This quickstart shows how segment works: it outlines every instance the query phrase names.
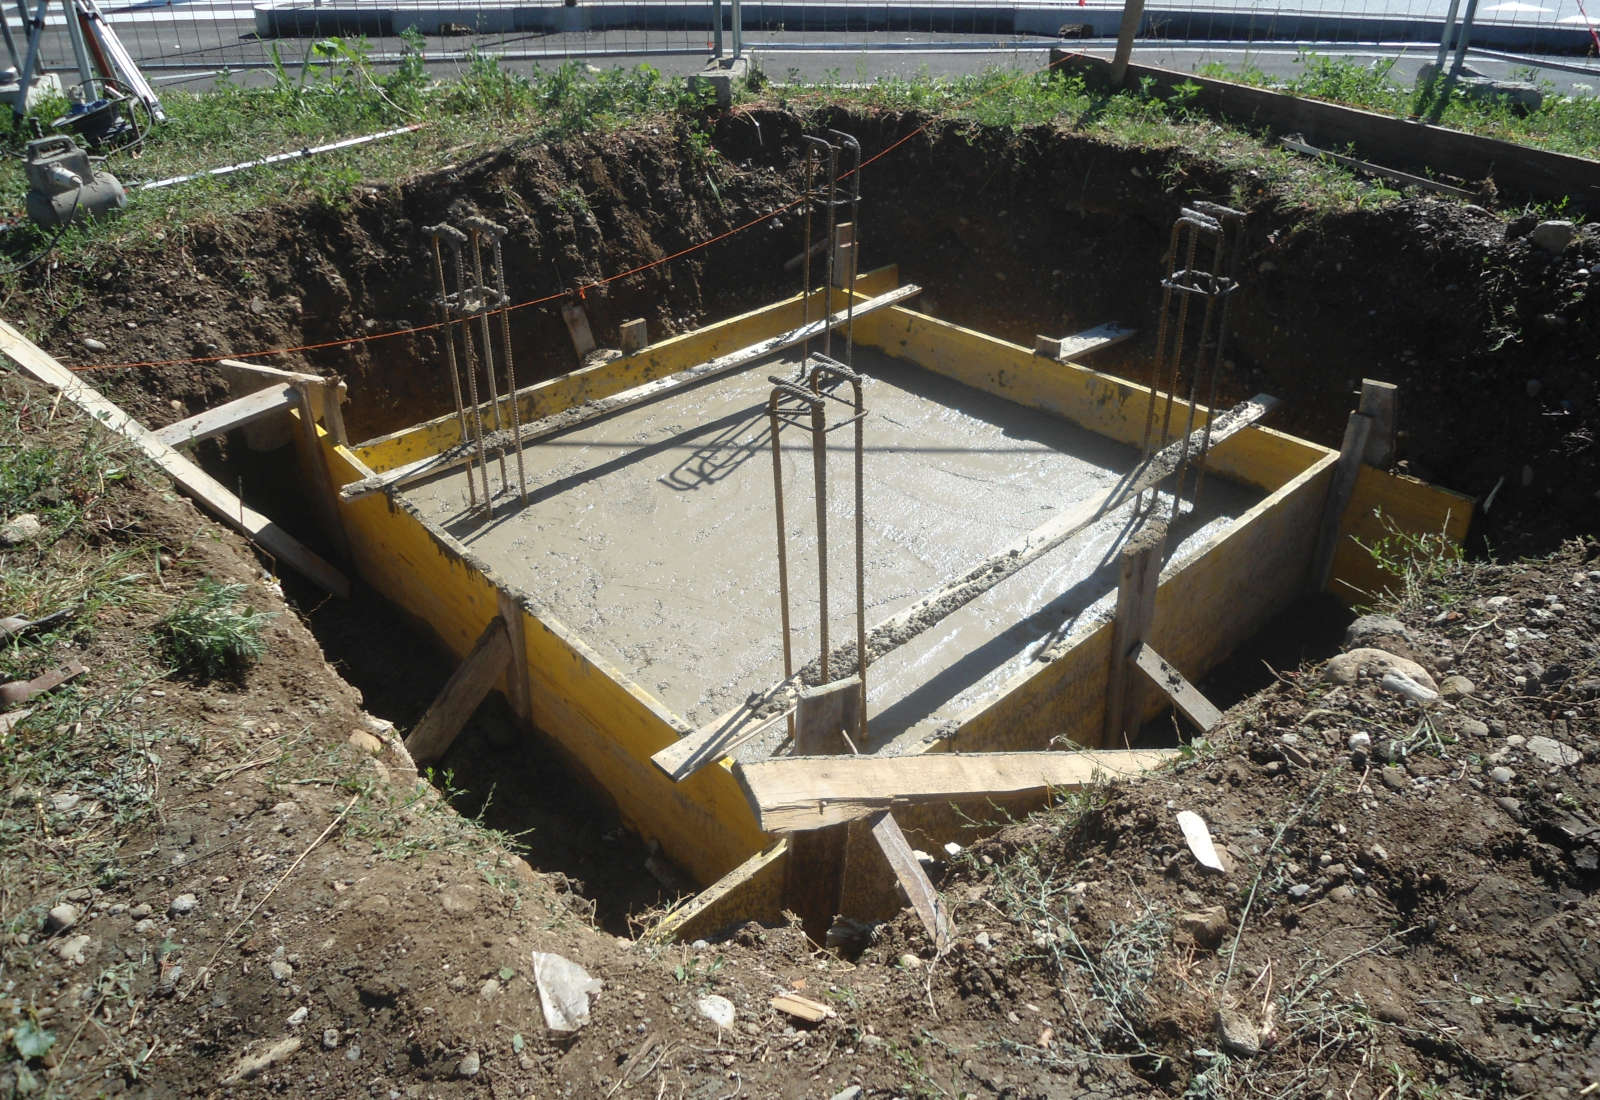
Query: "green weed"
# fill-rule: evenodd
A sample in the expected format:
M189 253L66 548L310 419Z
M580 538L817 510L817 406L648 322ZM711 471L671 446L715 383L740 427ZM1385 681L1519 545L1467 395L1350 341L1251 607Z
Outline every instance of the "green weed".
M156 625L155 633L165 658L184 674L201 681L224 677L240 678L264 653L266 647L259 633L267 615L252 608L240 599L244 590L241 584L221 584L210 578L206 578Z

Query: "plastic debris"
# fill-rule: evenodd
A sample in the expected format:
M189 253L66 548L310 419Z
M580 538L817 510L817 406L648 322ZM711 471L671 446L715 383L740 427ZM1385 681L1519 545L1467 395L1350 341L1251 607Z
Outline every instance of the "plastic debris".
M589 995L601 991L602 983L589 975L583 967L557 954L534 951L532 955L534 975L546 1024L552 1030L566 1032L574 1031L589 1022Z
M1196 812L1184 810L1178 812L1177 819L1187 844L1197 860L1204 866L1217 871L1226 871L1217 853L1207 824Z

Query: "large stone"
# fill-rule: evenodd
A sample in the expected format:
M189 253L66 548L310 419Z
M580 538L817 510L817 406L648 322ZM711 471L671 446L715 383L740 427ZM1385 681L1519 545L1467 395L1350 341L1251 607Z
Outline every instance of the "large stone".
M1529 233L1529 239L1535 244L1549 253L1558 254L1563 253L1576 235L1576 229L1573 222L1565 220L1552 220L1539 223Z
M1327 681L1342 684L1354 684L1363 672L1380 677L1386 672L1397 671L1434 693L1438 693L1438 685L1423 667L1415 662L1384 650L1369 648L1358 648L1331 658L1324 667L1323 678Z
M1227 1053L1240 1057L1249 1058L1258 1055L1261 1049L1259 1031L1255 1024L1247 1017L1241 1013L1229 1008L1222 1008L1217 1011L1216 1025L1220 1043Z
M1411 632L1402 622L1393 616L1380 614L1368 614L1355 619L1347 628L1344 638L1345 647L1357 648L1370 646L1373 640L1386 637L1411 638Z
M712 98L717 109L726 110L732 105L734 81L744 82L748 79L749 63L747 58L718 57L712 59L704 70L687 78L690 90L710 89Z
M32 513L24 513L14 517L0 526L0 546L14 547L37 539L43 532L43 526L38 516Z
M1543 735L1527 738L1526 750L1546 764L1555 767L1570 767L1582 761L1583 754L1570 746Z

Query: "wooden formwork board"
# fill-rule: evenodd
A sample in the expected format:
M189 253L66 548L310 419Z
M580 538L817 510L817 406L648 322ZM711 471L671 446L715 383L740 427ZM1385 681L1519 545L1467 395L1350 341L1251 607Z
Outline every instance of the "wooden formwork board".
M523 388L518 392L518 414L526 423L663 378L795 328L803 322L802 297L798 296L650 345L636 353ZM454 412L356 445L352 452L378 474L438 453L460 441L460 426ZM891 265L858 276L856 293L866 299L899 286L897 266ZM813 321L822 316L824 293L818 290L811 295L808 311ZM505 422L509 422L509 398L502 398Z
M513 591L511 602L521 616L522 651L511 656L527 669L529 717L615 802L624 820L645 837L659 840L667 854L700 882L712 882L772 842L762 831L727 767L708 768L689 782L674 784L650 762L650 755L677 738L685 728L662 706L553 619L541 614L532 599ZM502 587L487 566L449 535L433 527L405 504L377 496L339 503L357 571L379 592L425 622L453 653L463 657L502 606ZM334 445L324 432L320 437L334 481L346 483L362 476L347 449Z

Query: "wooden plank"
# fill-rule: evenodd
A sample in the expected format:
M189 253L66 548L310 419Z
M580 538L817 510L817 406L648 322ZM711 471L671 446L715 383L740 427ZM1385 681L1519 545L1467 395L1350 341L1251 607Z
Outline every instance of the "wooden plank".
M188 494L229 525L242 532L275 559L293 567L326 590L341 597L350 595L349 582L345 576L266 516L248 507L232 492L27 339L11 325L0 320L0 349L24 371L38 380L57 389L91 417L126 438L173 479Z
M497 588L500 617L507 629L510 657L506 670L507 697L515 714L525 723L532 723L532 692L528 666L527 645L523 610L518 600L510 593L501 588Z
M1398 412L1398 388L1395 384L1372 379L1363 379L1360 400L1357 411L1371 419L1372 425L1362 460L1368 465L1385 469L1393 463L1396 456Z
M1283 138L1279 141L1284 147L1296 152L1328 160L1362 174L1384 179L1469 201L1475 200L1478 196L1470 191L1352 157L1342 155L1290 138Z
M1417 535L1435 535L1459 544L1466 536L1476 507L1472 498L1398 474L1391 473L1363 464L1340 528L1331 575L1325 590L1348 602L1370 603L1381 597L1386 589L1397 591L1402 578L1384 571L1366 547L1398 530Z
M734 771L763 831L798 835L809 830L822 829L907 805L1079 788L1101 778L1137 776L1177 758L1175 749L953 753L937 752L898 757L872 756L784 757L735 765Z
M949 948L950 924L946 908L896 821L888 811L882 811L872 819L869 826L871 834L886 858L900 885L934 943L936 949L941 955Z
M533 421L522 428L521 438L524 445L596 422L604 418L694 388L821 334L829 322L820 319L699 365L598 400ZM341 489L343 499L353 500L436 475L466 462L472 452L469 445L458 443L444 451L404 465L373 478L348 484ZM903 301L920 292L920 288L910 284L862 303L854 310L858 317ZM511 445L510 433L497 433L484 439L487 447L500 449ZM839 310L830 321L835 326L845 323L848 314Z
M833 252L832 285L836 288L844 288L853 284L854 277L853 267L855 263L855 224L851 222L842 222L835 225Z
M928 629L1111 512L1134 499L1141 492L1156 487L1175 471L1183 443L1179 440L1153 455L1150 460L1106 493L1073 506L926 597L874 627L868 634L869 665ZM652 756L656 764L678 781L723 757L793 711L801 685L817 679L819 664L815 659L794 675L760 693ZM1276 398L1261 394L1217 417L1212 429L1213 446L1246 429L1276 406ZM830 657L830 668L854 668L853 644L837 648ZM1203 427L1191 433L1191 454L1200 445Z
M1310 580L1312 591L1321 591L1326 587L1330 575L1343 517L1352 495L1359 474L1373 422L1371 418L1358 412L1352 413L1348 421L1335 473L1320 522L1318 539Z
M1164 692L1175 708L1203 733L1209 732L1221 721L1222 713L1172 665L1146 643L1141 643L1133 654L1132 661L1154 684Z
M623 322L620 328L620 349L624 355L636 354L649 344L647 319L643 318L638 318Z
M780 900L776 890L768 897L769 882L777 877L773 869L782 870L780 860L788 851L788 840L784 839L752 856L692 898L671 910L644 934L647 940L705 938L730 924L746 920L770 920L780 909Z
M791 837L785 869L783 896L785 907L799 916L807 935L820 944L842 908L848 832L843 825L830 828L819 828ZM796 710L795 753L802 757L830 755L848 750L849 744L844 731L858 727L861 680L851 677L803 692Z
M418 765L426 765L442 757L471 715L501 677L511 656L508 631L504 620L497 615L488 624L470 652L454 672L419 723L405 739L406 749Z
M222 434L271 414L285 410L295 405L299 398L296 388L289 384L279 384L230 401L155 431L156 438L173 448L185 446Z
M1165 522L1155 521L1146 524L1130 536L1119 554L1119 587L1113 627L1101 745L1108 748L1124 743L1129 731L1126 727L1142 715L1136 678L1131 675L1129 661L1134 651L1143 644L1154 617L1158 584L1166 544L1167 528Z
M350 545L344 529L342 513L338 503L337 488L327 452L322 445L318 425L313 412L325 392L322 384L295 383L298 399L293 419L297 422L302 466L311 483L306 486L321 527L333 539L340 558L348 563L350 556Z
M580 361L597 347L587 316L582 305L576 302L570 302L563 305L561 309L562 318L568 330L578 357Z
M283 382L287 383L304 382L319 384L329 381L324 376L302 372L297 372L236 359L223 359L218 361L218 366L227 370L251 374L260 378L265 382Z
M1138 330L1110 323L1106 323L1062 338L1036 336L1035 353L1063 363L1124 342L1132 338Z

